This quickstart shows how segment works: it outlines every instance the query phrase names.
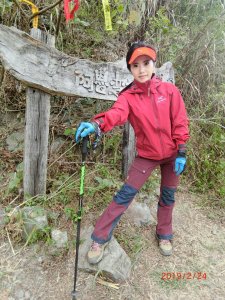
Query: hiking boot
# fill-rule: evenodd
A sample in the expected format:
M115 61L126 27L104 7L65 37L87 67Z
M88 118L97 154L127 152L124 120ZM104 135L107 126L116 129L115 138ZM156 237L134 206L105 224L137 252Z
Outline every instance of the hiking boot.
M160 253L165 256L170 256L172 253L172 245L170 240L158 239L158 242Z
M109 243L100 244L94 241L93 241L90 249L87 254L87 258L89 263L92 264L96 264L101 261L102 257L103 259L104 250L106 246Z

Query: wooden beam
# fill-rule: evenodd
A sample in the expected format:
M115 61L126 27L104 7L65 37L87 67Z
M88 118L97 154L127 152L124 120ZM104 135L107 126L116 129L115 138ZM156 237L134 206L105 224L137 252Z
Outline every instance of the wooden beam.
M33 88L37 88L50 94L54 94L71 96L78 95L76 96L86 97L104 100L111 100L115 101L119 92L134 79L131 74L127 69L125 61L95 63L88 60L81 59L67 55L48 45L13 27L8 27L0 24L0 59L5 69L9 71L13 76L26 85ZM163 81L168 81L168 76L161 75ZM160 75L163 74L160 67L157 71ZM173 72L171 66L168 70Z
M118 63L95 63L87 60L81 59L67 55L50 46L46 45L27 34L13 27L8 27L0 24L0 59L6 70L9 70L11 74L26 85L35 88L42 90L50 94L55 94L71 96L77 95L77 96L93 98L105 100L111 100L115 101L117 96L118 92L133 80L131 75L127 69L125 64Z

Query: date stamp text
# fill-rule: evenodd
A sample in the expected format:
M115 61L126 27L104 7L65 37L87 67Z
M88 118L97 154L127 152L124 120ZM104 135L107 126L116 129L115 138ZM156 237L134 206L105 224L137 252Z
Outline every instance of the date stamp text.
M205 280L207 279L207 275L206 272L162 272L162 276L161 279L165 281L174 280L191 280L195 279L200 280Z

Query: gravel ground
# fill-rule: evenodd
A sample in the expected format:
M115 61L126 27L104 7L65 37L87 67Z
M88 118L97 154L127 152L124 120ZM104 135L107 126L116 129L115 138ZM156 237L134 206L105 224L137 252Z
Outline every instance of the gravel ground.
M214 300L225 299L225 287L224 283L225 269L225 229L223 220L208 218L208 212L196 206L196 196L186 194L178 192L177 201L174 213L174 254L170 257L164 257L159 254L154 235L154 224L141 229L142 248L135 256L133 260L132 274L127 282L120 283L118 289L99 284L95 275L79 272L78 281L79 299L85 300L116 299L130 300L161 299L195 299ZM71 292L73 288L74 251L70 250L64 254L56 255L49 254L44 245L38 244L23 248L10 244L5 234L5 239L2 239L0 249L0 300L48 300L52 299L59 300L71 299ZM156 202L151 205L151 213L156 217ZM126 226L132 226L125 217L121 222Z

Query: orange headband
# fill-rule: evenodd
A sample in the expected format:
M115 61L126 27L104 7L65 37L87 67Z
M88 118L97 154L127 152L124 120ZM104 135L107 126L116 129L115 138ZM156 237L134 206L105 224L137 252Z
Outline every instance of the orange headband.
M133 63L136 58L142 55L144 55L148 56L154 61L156 61L156 54L155 50L152 49L147 47L141 47L136 49L135 49L128 63L129 64Z

